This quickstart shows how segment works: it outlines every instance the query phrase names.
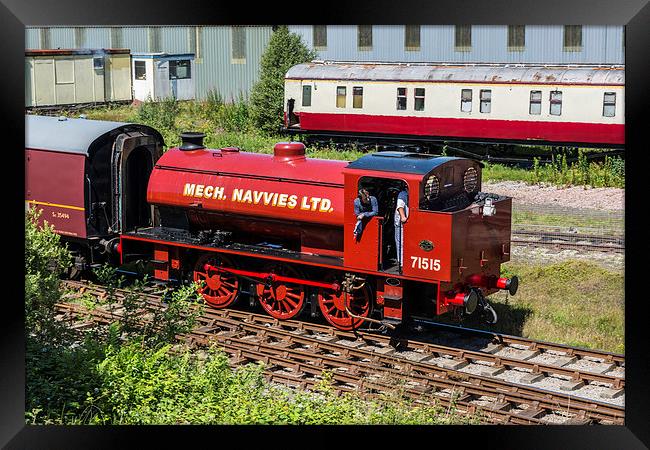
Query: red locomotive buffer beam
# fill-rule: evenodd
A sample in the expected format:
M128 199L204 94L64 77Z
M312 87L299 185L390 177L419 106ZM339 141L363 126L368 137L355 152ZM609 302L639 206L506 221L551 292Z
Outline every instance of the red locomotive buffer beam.
M251 278L255 278L273 283L274 282L279 282L299 284L314 287L318 287L338 291L341 286L337 283L326 283L313 281L270 273L249 271L238 269L213 266L205 263L204 268L206 272L213 271L232 274Z
M494 288L508 291L510 295L515 295L518 289L518 276L513 276L512 278L508 278L492 276L487 276L480 274L476 274L467 278L468 284L486 288Z

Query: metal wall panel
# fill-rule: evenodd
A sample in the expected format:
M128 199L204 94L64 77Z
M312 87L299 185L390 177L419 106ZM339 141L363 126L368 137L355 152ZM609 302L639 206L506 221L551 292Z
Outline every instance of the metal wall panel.
M74 48L74 33L72 28L68 28L50 27L51 43L51 48L61 48L63 49Z
M369 61L474 62L515 63L577 63L600 64L624 64L623 26L605 26L585 25L582 30L583 44L581 51L566 51L563 47L563 37L564 27L560 25L528 25L525 29L525 48L520 51L509 50L507 44L507 25L472 25L472 43L471 48L459 52L455 47L455 26L421 26L421 34L420 51L405 50L404 26L398 25L373 25L373 44L371 50L358 50L357 45L357 26L328 26L327 35L327 48L318 52L319 58L329 60ZM313 48L313 33L311 24L310 25L290 26L290 30L300 35L309 47Z
M27 49L40 49L40 29L28 28L26 30L25 44Z
M87 27L85 37L85 48L110 48L110 28L104 27Z

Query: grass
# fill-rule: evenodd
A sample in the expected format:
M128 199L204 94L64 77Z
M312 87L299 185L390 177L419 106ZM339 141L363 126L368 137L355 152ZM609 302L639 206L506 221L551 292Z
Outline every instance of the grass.
M536 225L545 227L552 226L563 228L571 228L585 229L584 232L594 230L613 235L622 235L624 231L624 218L622 214L600 215L578 214L573 214L561 212L555 212L541 213L536 211L532 211L517 207L513 207L512 219L514 226L520 225L516 228L532 228Z
M156 103L146 102L139 107L125 106L111 106L80 111L63 113L71 116L83 113L90 119L142 123L156 128L163 136L167 148L180 145L180 133L184 131L197 131L206 133L205 143L208 147L217 148L228 146L237 146L246 151L271 153L273 146L276 142L289 140L289 136L277 135L268 135L259 131L252 125L248 103L242 99L233 104L227 104L216 94L212 94L204 101L182 101L168 100ZM607 158L604 163L588 162L584 152L580 151L578 163L568 164L565 158L557 158L552 164L544 165L537 164L530 170L487 163L483 171L483 181L522 181L529 184L549 183L562 186L581 185L597 187L625 187L624 161L618 158ZM353 147L343 151L337 150L333 145L324 148L308 149L308 157L349 161L359 158L364 153Z
M502 276L518 275L520 281L517 295L506 297L505 293L494 294L488 298L500 318L495 326L479 325L473 321L466 323L469 326L546 341L619 353L624 353L624 273L604 269L592 262L576 261L566 261L560 263L541 266L518 262L510 262L502 266ZM449 318L440 317L440 321L450 323Z

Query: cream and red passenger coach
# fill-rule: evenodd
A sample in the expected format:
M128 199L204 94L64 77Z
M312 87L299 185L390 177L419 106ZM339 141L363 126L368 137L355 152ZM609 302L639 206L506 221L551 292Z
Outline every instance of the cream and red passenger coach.
M291 67L285 77L285 128L289 131L319 135L346 135L352 137L398 137L428 140L446 140L538 143L612 147L624 147L624 66L553 66L500 64L450 65L312 62Z

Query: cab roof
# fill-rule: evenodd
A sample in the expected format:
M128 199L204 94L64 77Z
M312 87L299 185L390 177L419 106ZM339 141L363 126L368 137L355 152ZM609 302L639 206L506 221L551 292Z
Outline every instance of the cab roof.
M442 156L408 152L394 152L386 151L365 155L347 165L345 169L354 169L412 174L419 175L426 175L437 167L450 161L457 160L465 160L466 158Z

